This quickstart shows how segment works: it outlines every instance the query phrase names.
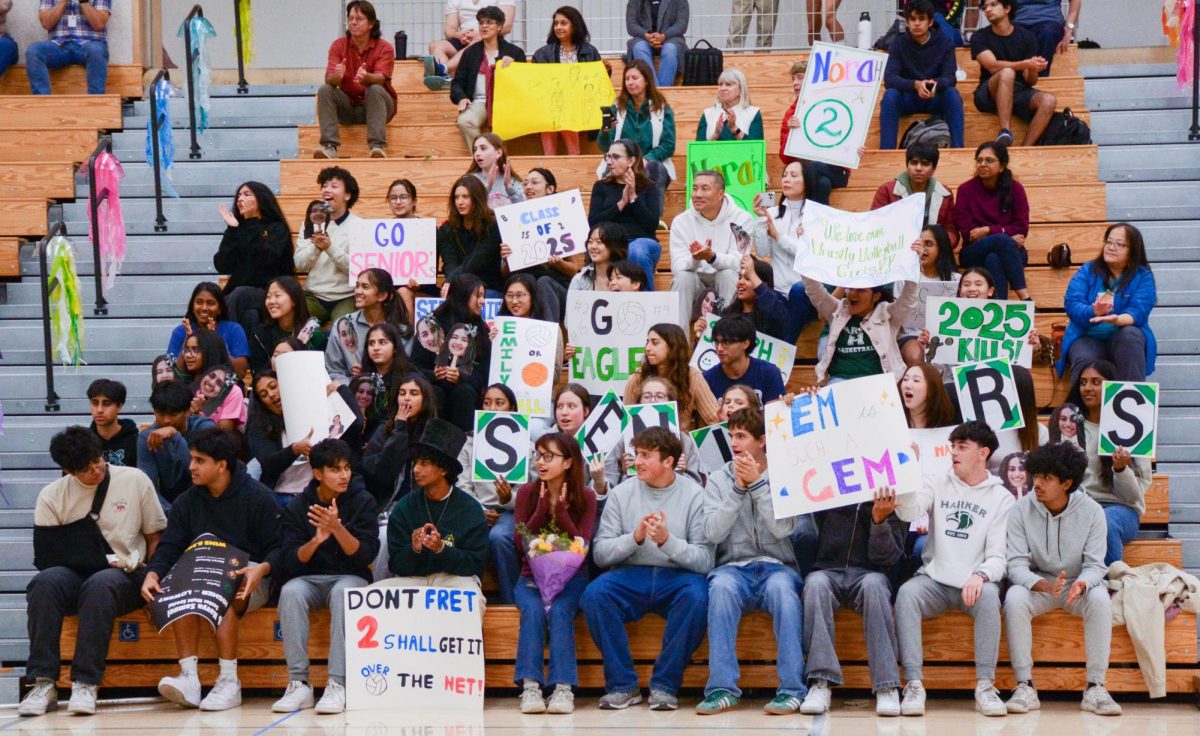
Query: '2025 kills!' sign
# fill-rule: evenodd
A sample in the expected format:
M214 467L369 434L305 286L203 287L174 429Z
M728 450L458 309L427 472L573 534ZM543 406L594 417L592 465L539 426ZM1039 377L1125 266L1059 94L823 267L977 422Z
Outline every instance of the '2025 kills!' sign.
M1031 302L931 297L927 301L925 323L931 335L929 349L934 351L931 363L943 365L960 365L998 359L1027 368L1031 367L1032 351L1029 342L1029 336L1034 324L1034 308Z

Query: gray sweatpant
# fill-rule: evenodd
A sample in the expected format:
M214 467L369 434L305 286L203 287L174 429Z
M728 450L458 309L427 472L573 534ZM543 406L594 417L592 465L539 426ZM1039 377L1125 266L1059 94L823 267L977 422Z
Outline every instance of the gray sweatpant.
M896 638L890 601L890 585L885 574L860 568L811 571L805 578L803 589L803 621L802 640L807 659L806 676L809 681L819 679L839 686L844 680L834 645L834 612L844 604L862 615L873 692L900 687L900 681L896 661Z
M960 610L970 614L974 619L974 653L977 680L993 681L995 677L1001 631L999 587L991 582L984 583L980 596L974 606L967 606L962 600L962 589L940 583L923 574L918 574L900 587L895 606L900 659L907 681L921 680L923 658L922 621L941 615L951 610Z
M1084 619L1084 626L1087 682L1104 684L1110 653L1112 626L1111 602L1106 588L1102 585L1092 588L1071 605L1066 604L1067 589L1058 598L1051 594L1032 591L1022 586L1013 586L1007 591L1004 608L1008 646L1012 666L1017 681L1030 681L1032 677L1032 618L1060 608Z
M294 578L286 583L281 590L278 609L284 641L284 651L290 680L309 682L309 663L308 648L311 612L325 608L330 608L330 641L328 655L328 679L341 685L345 684L344 589L368 586L368 581L353 575L310 575Z

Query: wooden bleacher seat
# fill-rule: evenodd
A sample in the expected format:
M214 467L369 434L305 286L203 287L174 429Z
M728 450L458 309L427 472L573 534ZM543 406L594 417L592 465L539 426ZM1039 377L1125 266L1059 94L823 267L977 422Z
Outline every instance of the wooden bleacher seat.
M106 92L128 99L139 99L144 95L142 82L143 70L140 65L125 65L109 64ZM74 95L83 95L87 93L86 70L81 64L50 71L51 88L53 95L69 94ZM30 88L25 65L15 65L0 76L0 95L30 95Z
M78 128L55 128L51 129L27 128L0 129L0 162L61 161L71 161L75 163L81 163L87 160L97 144L99 134L95 128L82 127Z
M13 237L0 237L0 279L13 279L18 278L20 274L19 261L19 255L20 239Z
M69 160L53 160L55 161L17 162L5 162L0 168L0 196L40 197L46 199L73 198L75 193L74 180L75 164Z
M74 94L44 96L22 95L0 95L0 129L27 128L63 128L88 127L99 130L120 130L123 125L122 119L121 96L116 94L96 95Z
M39 237L45 235L48 229L46 216L47 200L38 196L32 198L18 196L6 199L4 204L5 215L0 222L0 235L32 236Z

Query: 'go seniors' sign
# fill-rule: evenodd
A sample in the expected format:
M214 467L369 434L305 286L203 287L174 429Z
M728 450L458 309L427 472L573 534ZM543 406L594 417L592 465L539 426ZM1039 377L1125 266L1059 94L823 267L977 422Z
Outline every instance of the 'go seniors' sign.
M1034 308L1031 302L931 297L927 301L925 321L931 335L929 348L936 349L930 362L943 365L959 365L1001 359L1026 368L1031 367L1032 353L1029 343L1029 335L1034 324Z
M1154 457L1156 445L1159 398L1159 385L1155 383L1131 382L1106 382L1102 385L1102 404L1100 421L1098 454L1112 456L1120 446L1127 449L1133 457Z
M851 288L866 288L901 281L919 281L921 263L911 246L921 233L924 214L924 195L908 197L879 209L866 212L847 212L808 200L804 210L802 221L804 231L794 264L797 272L822 283Z
M589 225L579 189L568 191L499 207L495 212L503 243L509 245L512 251L507 259L509 269L514 272L547 262L550 256L567 257L583 252L589 232Z
M476 590L414 586L349 588L344 594L347 710L417 710L428 709L482 711L484 699L484 652L482 636L483 599Z
M864 145L870 127L887 57L884 53L818 42L812 45L806 74L795 113L801 124L789 133L784 153L793 157L819 161L850 168L859 168L858 148Z
M403 285L414 279L421 284L436 284L437 261L436 252L436 220L431 218L406 218L402 219L364 219L355 221L349 233L349 279L352 286L362 271L372 268L382 268L390 274L397 285Z

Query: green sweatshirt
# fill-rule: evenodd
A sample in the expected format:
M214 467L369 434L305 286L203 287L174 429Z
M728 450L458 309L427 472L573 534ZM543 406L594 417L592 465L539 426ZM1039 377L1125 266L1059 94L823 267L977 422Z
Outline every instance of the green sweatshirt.
M423 491L416 489L397 502L389 517L387 535L390 571L397 576L426 576L436 573L481 577L484 573L488 536L488 530L481 505L467 492L455 486L444 500L435 502L427 500ZM419 554L414 552L411 544L413 532L428 523L434 523L446 544L441 554L424 548Z

